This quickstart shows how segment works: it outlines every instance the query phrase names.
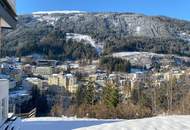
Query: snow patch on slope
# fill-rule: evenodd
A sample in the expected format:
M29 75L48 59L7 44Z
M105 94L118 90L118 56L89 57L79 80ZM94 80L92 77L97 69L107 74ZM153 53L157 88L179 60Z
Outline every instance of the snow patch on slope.
M189 34L186 32L181 32L178 34L180 38L189 42L190 42L190 34Z
M169 54L159 54L148 52L116 52L118 53L113 53L112 56L115 57L124 59L130 61L130 64L131 62L132 66L136 66L147 67L147 69L148 69L154 66L154 63L160 64L162 66L172 65L173 66L189 66L190 60L190 58L188 57L183 56L183 57L177 55Z
M148 52L120 52L116 53L111 54L115 57L125 57L130 56L139 55L152 56L158 56L162 57L165 55L163 54L159 54Z
M49 14L47 15L52 14L66 14L79 13L86 13L84 11L70 10L64 10L62 11L41 11L31 13L34 15Z
M94 39L93 40L91 36L87 35L72 33L67 33L66 35L66 39L67 41L71 39L76 41L79 42L83 42L85 44L89 44L93 47L97 49L98 52L101 52L103 48L103 43L97 43Z
M141 29L141 27L139 26L136 27L136 32L139 33L140 33Z
M32 13L33 17L37 19L37 20L41 22L46 21L49 25L53 25L59 20L61 16L55 15L53 14L76 14L80 15L80 14L82 15L86 12L82 11L72 11L67 10L63 11L44 11L34 12Z
M55 25L55 24L60 18L60 16L44 15L40 15L34 14L33 17L37 19L37 20L41 22L45 21L50 25Z
M79 34L73 33L67 33L66 35L66 39L69 40L70 39L74 40L78 42L85 41L85 43L88 43L92 45L90 46L96 47L95 42L95 40L90 37L91 36Z

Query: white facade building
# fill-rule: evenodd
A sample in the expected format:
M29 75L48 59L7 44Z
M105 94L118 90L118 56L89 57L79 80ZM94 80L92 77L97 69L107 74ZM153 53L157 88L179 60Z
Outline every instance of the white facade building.
M5 79L0 79L0 126L7 120L8 116L8 101L9 97L8 93L9 85L9 81Z

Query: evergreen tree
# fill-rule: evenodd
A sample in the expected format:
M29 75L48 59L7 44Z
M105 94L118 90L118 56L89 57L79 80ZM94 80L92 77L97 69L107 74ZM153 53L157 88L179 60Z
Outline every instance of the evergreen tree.
M119 102L119 92L116 86L111 84L107 84L103 89L102 98L103 103L109 108L112 108L117 106Z
M86 91L86 87L87 86L83 85L79 87L78 88L76 92L76 100L77 106L79 106L85 102L84 100L85 98L84 99L87 89Z
M94 81L89 81L86 88L85 101L87 104L94 105L96 100L96 96L95 83Z
M83 85L80 87L78 89L76 93L76 99L77 105L86 104L90 105L94 105L96 100L96 96L95 83L94 81L90 81L86 84L88 85Z
M131 69L131 65L129 61L121 59L122 58L107 57L102 57L100 60L100 67L107 69L109 72L115 71L126 72L130 72Z

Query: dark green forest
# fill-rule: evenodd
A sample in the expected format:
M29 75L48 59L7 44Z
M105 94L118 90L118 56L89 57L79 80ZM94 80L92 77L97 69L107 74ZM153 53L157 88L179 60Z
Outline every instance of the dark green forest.
M23 46L16 46L16 48L10 48L6 46L8 45L4 45L2 52L3 56L14 56L16 53L16 56L24 56L36 53L43 55L50 59L55 59L62 60L69 59L73 60L80 59L93 59L98 57L98 55L96 49L94 48L89 44L84 44L81 42L77 42L72 40L66 41L66 33L58 29L54 29L50 32L48 33L47 31L35 29L33 30L29 29L28 31L27 28L24 32L27 37L23 37L22 40L18 38L14 40L14 44L15 43ZM6 43L6 42L7 41L3 42Z
M176 54L182 56L190 56L190 47L187 41L185 41L181 39L160 38L141 37L129 37L125 38L119 39L114 38L107 40L105 45L104 48L104 54L109 54L113 52L118 52L127 51L131 52L132 51L151 52L162 54Z
M130 62L126 60L122 60L121 58L107 57L102 57L100 60L100 67L107 69L109 72L117 71L122 72L130 72L131 68L131 66Z

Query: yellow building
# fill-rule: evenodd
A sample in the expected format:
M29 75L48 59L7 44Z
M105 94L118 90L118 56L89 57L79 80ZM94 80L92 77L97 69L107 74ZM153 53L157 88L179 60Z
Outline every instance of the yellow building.
M48 67L45 66L43 67L33 67L32 69L32 73L35 75L40 75L46 77L52 74L53 74L54 68L50 66L46 66Z
M65 90L71 93L75 93L78 87L77 80L75 76L71 74L61 75L63 74L54 74L50 76L49 76L48 80L48 84L51 86L51 85L54 86L52 85L63 87L65 88Z

